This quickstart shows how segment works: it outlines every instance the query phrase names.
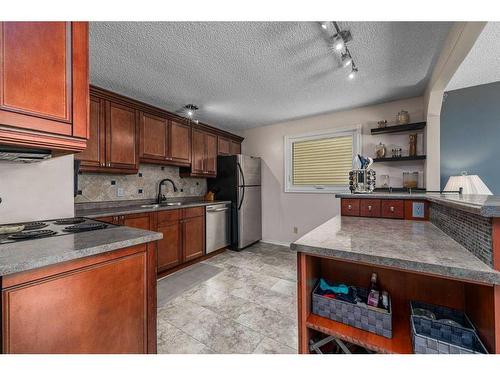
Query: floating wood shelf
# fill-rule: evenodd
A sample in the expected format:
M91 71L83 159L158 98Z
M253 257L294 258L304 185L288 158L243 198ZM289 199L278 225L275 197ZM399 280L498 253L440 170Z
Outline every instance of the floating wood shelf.
M416 156L410 156L398 157L394 157L376 158L372 160L375 162L390 162L407 161L425 160L427 155L418 155Z
M426 122L419 122L417 123L413 123L401 125L388 126L384 128L375 128L371 129L371 134L374 135L380 134L395 133L401 133L410 131L414 131L424 129L426 125Z
M306 327L321 332L325 334L334 336L344 341L352 343L361 346L378 353L397 354L409 354L413 352L410 334L410 325L408 315L405 320L401 314L399 318L393 315L393 338L390 339L341 323L314 314L310 314L306 321Z

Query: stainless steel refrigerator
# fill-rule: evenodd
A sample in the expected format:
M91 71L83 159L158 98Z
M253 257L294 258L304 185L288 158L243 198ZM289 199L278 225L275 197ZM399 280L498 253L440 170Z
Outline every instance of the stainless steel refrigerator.
M217 163L217 177L212 179L208 179L207 185L209 190L216 192L216 200L228 200L232 202L231 213L231 248L235 250L240 250L262 239L261 199L261 158L238 154L230 156L218 156Z

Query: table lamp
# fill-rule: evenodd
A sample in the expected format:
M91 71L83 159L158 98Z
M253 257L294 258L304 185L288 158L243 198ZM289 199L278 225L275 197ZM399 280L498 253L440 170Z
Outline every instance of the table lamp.
M462 188L462 194L492 195L492 193L478 175L468 175L467 172L463 172L458 176L450 176L448 181L443 191L458 191Z

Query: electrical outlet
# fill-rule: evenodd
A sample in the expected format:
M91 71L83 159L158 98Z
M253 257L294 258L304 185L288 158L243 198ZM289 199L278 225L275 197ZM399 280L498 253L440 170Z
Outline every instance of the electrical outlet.
M293 232L294 234L298 234L298 228L297 227L293 227Z
M412 205L412 217L417 218L424 218L425 216L425 206L424 202L413 202Z
M117 197L123 197L124 195L124 188L118 188L117 191Z

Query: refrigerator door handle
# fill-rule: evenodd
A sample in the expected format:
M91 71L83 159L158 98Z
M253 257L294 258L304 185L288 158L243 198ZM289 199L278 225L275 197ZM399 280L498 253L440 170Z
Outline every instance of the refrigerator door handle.
M242 179L242 183L243 183L241 187L242 191L241 198L238 206L238 210L240 210L244 199L245 191L245 180L244 176L240 163L237 163L238 169L241 175Z

